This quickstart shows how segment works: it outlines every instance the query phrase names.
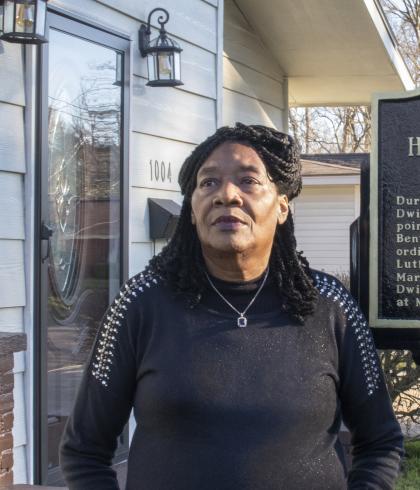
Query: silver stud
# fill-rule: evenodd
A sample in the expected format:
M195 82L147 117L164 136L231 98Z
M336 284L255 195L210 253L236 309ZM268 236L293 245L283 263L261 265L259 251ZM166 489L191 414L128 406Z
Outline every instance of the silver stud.
M92 363L93 368L91 371L92 375L101 382L103 386L108 386L106 379L109 379L110 367L113 363L111 358L115 356L113 351L116 345L118 330L122 325L120 319L125 319L125 313L128 309L126 304L131 303L130 297L137 297L139 292L145 292L142 286L146 285L149 289L152 282L158 285L158 281L151 275L145 276L141 274L132 279L123 286L118 295L109 308L106 317L106 321L103 325L101 335L94 358L98 362Z

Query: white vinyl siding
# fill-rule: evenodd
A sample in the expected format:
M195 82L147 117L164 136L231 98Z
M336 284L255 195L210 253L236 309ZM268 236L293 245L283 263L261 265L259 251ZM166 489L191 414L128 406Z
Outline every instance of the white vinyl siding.
M309 261L311 267L331 273L349 273L350 256L349 233L350 224L356 219L355 198L355 185L341 185L339 186L305 186L301 194L294 202L294 212L295 226L298 250L302 250Z
M22 46L18 44L7 43L0 41L1 45L1 59L0 82L0 101L23 107L25 104L24 81L23 76L23 65Z
M25 233L24 212L24 180L26 167L25 156L24 112L25 102L23 49L21 45L8 43L0 41L0 212L0 332L24 332L23 312L26 301L24 258ZM14 376L14 401L15 405L13 433L14 443L14 474L15 482L27 482L26 461L27 434L26 430L24 384L25 368L25 353L16 353L15 357Z
M224 9L224 46L223 69L223 123L227 125L233 125L238 121L247 124L262 124L276 128L287 132L287 82L284 77L281 69L271 54L265 47L257 34L239 9L233 0L225 0Z
M133 82L132 115L132 128L135 133L141 133L184 142L198 143L215 131L215 100L213 99L171 88L146 87L147 80L134 76ZM171 145L172 141L168 140L166 144ZM155 90L159 90L158 97Z
M217 6L202 0L178 0L175 2L171 0L97 0L97 2L132 18L147 22L148 15L154 8L159 7L166 9L171 17L165 27L169 35L183 39L214 53L216 52L216 27ZM159 12L151 20L152 25L157 26L157 19ZM67 4L69 7L73 0L66 0L55 3Z
M16 105L0 100L0 171L16 172L22 175L25 171L25 157L24 134L24 110L23 106ZM5 76L0 69L0 86L3 82L3 76Z
M14 239L23 240L25 235L24 230L24 207L23 174L12 172L6 172L0 171L0 239Z

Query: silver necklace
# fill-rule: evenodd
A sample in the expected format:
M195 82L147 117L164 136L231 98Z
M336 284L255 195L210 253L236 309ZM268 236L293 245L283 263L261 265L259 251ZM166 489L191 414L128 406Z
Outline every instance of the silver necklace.
M245 315L249 308L253 304L263 287L267 279L269 271L268 266L263 280L257 291L245 309L241 312L230 303L221 293L216 287L211 280L209 276L206 271L204 271L208 280L210 284L214 290L233 310L239 315L237 319L237 326L242 328L247 326L248 321Z

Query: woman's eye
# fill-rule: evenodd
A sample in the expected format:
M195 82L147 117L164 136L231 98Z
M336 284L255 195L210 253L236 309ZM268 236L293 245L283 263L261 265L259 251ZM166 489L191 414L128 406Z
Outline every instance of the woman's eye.
M244 177L241 182L247 185L258 184L258 181L255 179L251 177Z
M204 180L200 182L200 187L210 187L216 183L216 179L210 178L206 179L204 179Z

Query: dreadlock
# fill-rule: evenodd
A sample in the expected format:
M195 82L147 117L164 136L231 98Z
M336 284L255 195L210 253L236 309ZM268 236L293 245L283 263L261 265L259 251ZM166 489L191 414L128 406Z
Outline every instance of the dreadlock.
M237 122L235 127L222 127L195 148L183 164L178 179L184 199L177 227L170 241L161 252L150 260L146 270L157 274L169 285L174 292L184 294L191 308L198 304L207 285L203 258L199 239L191 220L191 197L195 188L198 170L216 147L227 141L244 142L253 147L267 167L268 173L280 192L286 194L289 200L297 196L302 188L301 167L298 148L291 137L274 129L259 125L245 125ZM274 279L285 311L299 323L303 323L305 317L313 313L318 296L307 261L297 249L292 215L289 209L288 217L284 223L276 228L270 260L270 272Z

